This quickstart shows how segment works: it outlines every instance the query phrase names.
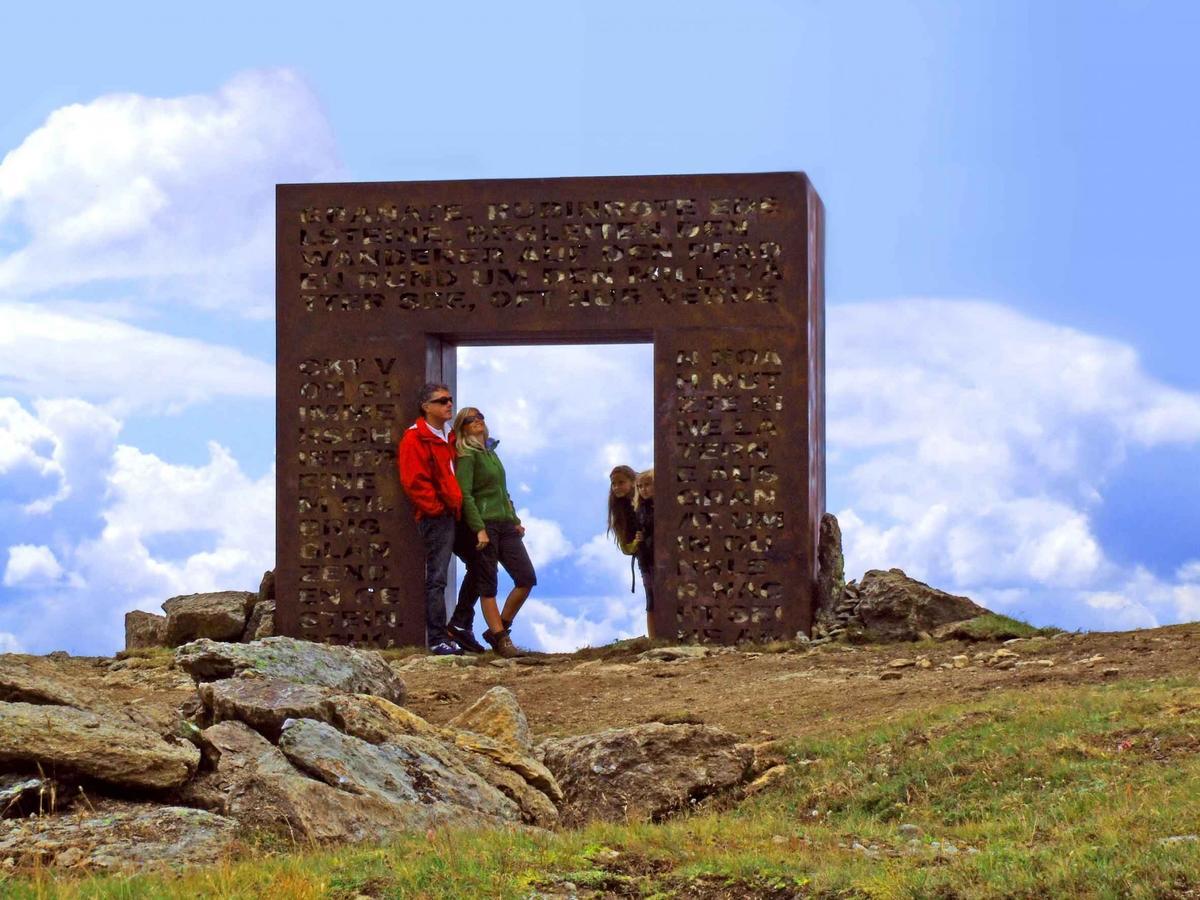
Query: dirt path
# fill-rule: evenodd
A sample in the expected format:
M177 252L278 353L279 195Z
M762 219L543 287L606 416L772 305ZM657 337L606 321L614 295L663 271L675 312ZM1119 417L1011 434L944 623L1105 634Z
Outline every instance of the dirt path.
M642 647L606 650L602 658L585 658L590 654L538 656L541 665L492 666L488 661L462 667L419 661L408 663L402 671L410 690L409 706L420 715L441 724L496 684L513 689L538 736L572 734L654 720L695 721L721 726L753 740L835 733L870 722L882 722L928 705L971 700L998 690L1098 683L1119 679L1194 677L1200 672L1200 623L1133 632L1072 634L1010 642L914 644L856 647L832 644L811 650L776 653L731 652L676 662L641 662L636 658ZM1000 649L1016 653L997 668L974 658ZM926 656L931 667L889 669L890 661ZM967 668L953 668L952 657L965 654L972 662ZM888 671L899 674L895 680L880 679Z

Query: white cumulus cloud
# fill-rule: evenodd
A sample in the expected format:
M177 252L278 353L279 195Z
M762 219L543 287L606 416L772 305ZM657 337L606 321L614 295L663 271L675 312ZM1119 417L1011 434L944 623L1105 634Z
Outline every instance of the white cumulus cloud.
M1145 374L1134 351L1119 342L1036 320L995 303L934 300L902 300L833 306L828 312L828 426L830 493L839 499L849 573L895 566L943 588L1016 605L1044 622L1085 621L1095 627L1133 627L1175 620L1190 606L1187 595L1176 598L1170 585L1151 588L1144 575L1125 570L1108 558L1092 523L1108 479L1123 463L1130 446L1200 445L1200 396L1176 389Z
M533 635L535 648L547 652L569 652L584 646L598 646L620 639L636 636L645 632L645 614L644 603L628 602L622 597L560 597L549 600L530 598L523 607L514 629L519 640L527 629Z
M561 526L553 520L535 517L526 508L518 509L518 515L526 530L523 541L535 569L549 565L557 560L569 556L574 548L564 534Z
M135 411L177 411L187 405L220 396L274 398L274 367L233 349L190 338L177 337L150 331L110 318L84 313L67 313L29 304L0 302L0 384L15 392L34 397L75 397L103 403L120 416Z
M3 578L3 584L10 587L21 583L55 582L62 577L63 570L52 550L48 546L40 545L17 544L10 547L8 561Z
M274 559L274 472L251 478L222 445L210 443L208 461L201 465L179 465L117 442L121 422L81 399L39 402L34 419L47 435L40 459L54 461L56 500L43 511L23 509L0 523L0 535L10 546L0 599L6 629L16 643L38 653L65 646L73 652L111 653L121 646L123 614L133 608L154 610L170 595L220 589L253 589ZM8 496L23 470L0 473L0 497ZM26 531L39 528L54 541L19 540Z
M275 183L332 180L340 174L332 132L316 97L294 71L284 69L241 73L212 94L167 98L117 93L59 109L0 162L0 230L29 235L23 246L0 258L0 295L30 295L74 285L136 281L154 303L180 302L263 317L270 315L274 256L274 197Z

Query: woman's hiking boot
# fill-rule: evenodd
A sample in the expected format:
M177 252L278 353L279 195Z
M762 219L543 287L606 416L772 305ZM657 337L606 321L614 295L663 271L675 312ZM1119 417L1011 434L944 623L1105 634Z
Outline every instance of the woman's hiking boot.
M462 648L466 651L472 653L483 653L487 651L474 637L472 630L460 628L453 625L447 625L447 631L451 638Z
M504 658L513 658L522 655L520 650L513 644L508 630L506 629L496 633L489 631L484 633L484 639L490 644L497 655Z

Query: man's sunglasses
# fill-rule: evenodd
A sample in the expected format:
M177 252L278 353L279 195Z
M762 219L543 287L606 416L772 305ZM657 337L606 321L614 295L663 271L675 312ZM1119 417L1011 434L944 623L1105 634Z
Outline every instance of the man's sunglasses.
M445 396L447 397L432 398L425 402L443 405L453 404L453 396Z

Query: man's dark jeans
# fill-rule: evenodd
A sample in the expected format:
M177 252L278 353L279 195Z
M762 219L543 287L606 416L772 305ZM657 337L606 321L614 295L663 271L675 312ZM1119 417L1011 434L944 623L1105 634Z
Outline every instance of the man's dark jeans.
M448 570L451 554L460 549L461 539L456 534L456 521L453 515L447 514L442 516L421 518L417 523L417 528L425 546L426 556L425 583L426 615L426 644L431 647L447 639L445 594ZM473 629L474 607L475 598L471 577L466 577L461 588L451 623L465 630Z

